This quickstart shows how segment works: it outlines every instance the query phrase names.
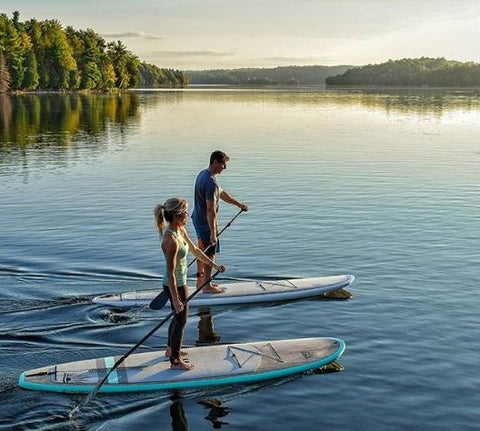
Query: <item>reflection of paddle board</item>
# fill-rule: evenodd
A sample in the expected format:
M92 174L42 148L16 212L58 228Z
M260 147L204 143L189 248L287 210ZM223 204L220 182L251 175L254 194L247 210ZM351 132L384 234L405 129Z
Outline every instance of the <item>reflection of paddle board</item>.
M249 281L221 284L225 292L214 294L200 293L190 300L190 306L208 306L284 301L312 297L349 286L354 280L354 275L340 275L336 276L295 279L268 281ZM122 307L148 306L151 301L159 294L159 290L146 290L98 296L93 299L94 303L102 304L111 306ZM190 293L195 289L191 288Z
M253 382L278 378L321 367L336 360L345 351L345 344L342 340L333 338L305 338L299 339L281 340L201 347L186 348L186 358L197 366L191 371L170 370L169 359L164 356L164 351L132 354L111 373L107 380L100 388L100 392L131 392L213 386ZM30 370L20 374L19 384L22 388L35 390L72 393L91 392L120 356L93 359L68 363Z

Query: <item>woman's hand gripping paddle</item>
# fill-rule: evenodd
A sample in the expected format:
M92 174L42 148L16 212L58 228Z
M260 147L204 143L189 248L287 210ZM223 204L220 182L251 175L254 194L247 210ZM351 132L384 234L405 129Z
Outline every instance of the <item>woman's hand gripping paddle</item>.
M163 290L149 303L149 308L153 310L159 310L163 308L167 302L169 298L167 293ZM218 238L224 230L225 231L233 222L244 210L241 209L220 231L217 235ZM211 244L203 251L205 252L215 245ZM188 265L189 268L197 259L193 259Z

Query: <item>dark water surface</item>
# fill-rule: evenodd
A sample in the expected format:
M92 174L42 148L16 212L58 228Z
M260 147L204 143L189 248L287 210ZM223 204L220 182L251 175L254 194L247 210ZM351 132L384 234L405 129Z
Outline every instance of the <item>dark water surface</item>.
M480 418L480 296L480 100L478 92L453 90L326 91L321 89L220 91L208 90L136 92L122 95L0 95L1 255L1 335L0 426L6 430L102 430L161 429L292 430L479 430ZM171 392L100 395L71 419L68 414L85 396L26 391L17 386L18 375L25 370L51 364L124 353L157 323L164 313L140 309L122 310L92 304L91 299L101 293L160 287L163 262L152 220L152 207L172 196L183 196L191 201L194 175L207 165L210 152L221 148L232 156L228 168L219 178L223 187L250 205L251 211L241 215L222 237L223 252L218 259L229 268L225 276L256 279L317 276L350 273L356 275L352 300L317 299L251 307L227 307L211 310L215 330L225 343L317 336L340 337L348 347L340 362L345 370L331 374L313 373L260 384ZM193 310L184 336L187 346L203 341L198 310ZM139 351L164 348L167 329L162 327ZM221 206L221 225L237 213L233 206Z

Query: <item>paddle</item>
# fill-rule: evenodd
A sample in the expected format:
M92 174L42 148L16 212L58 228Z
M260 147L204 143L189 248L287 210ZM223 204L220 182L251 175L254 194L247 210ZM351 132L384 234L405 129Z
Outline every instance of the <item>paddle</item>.
M159 310L164 307L168 300L168 294L163 290L149 303L149 308L153 310ZM238 213L218 232L217 237L219 237L223 231L225 231L233 222L244 210L240 209ZM195 258L188 264L187 269L198 259ZM203 251L205 252L215 245L211 244Z
M125 354L116 361L112 368L110 368L104 377L97 384L93 390L89 394L82 403L73 410L70 415L71 417L79 408L88 404L96 395L99 391L102 386L107 380L111 373L131 354L143 343L155 332L175 314L174 311L172 311L163 319L151 330ZM204 283L195 290L183 303L185 305L209 283L220 273L217 271Z

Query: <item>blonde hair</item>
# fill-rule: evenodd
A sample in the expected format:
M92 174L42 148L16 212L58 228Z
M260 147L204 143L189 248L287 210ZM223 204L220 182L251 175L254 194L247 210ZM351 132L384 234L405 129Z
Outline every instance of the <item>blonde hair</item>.
M180 214L186 210L188 205L186 199L175 197L167 200L163 205L159 204L154 209L154 216L156 225L159 232L163 233L165 226L165 221L169 222L169 223L173 221L174 216Z

